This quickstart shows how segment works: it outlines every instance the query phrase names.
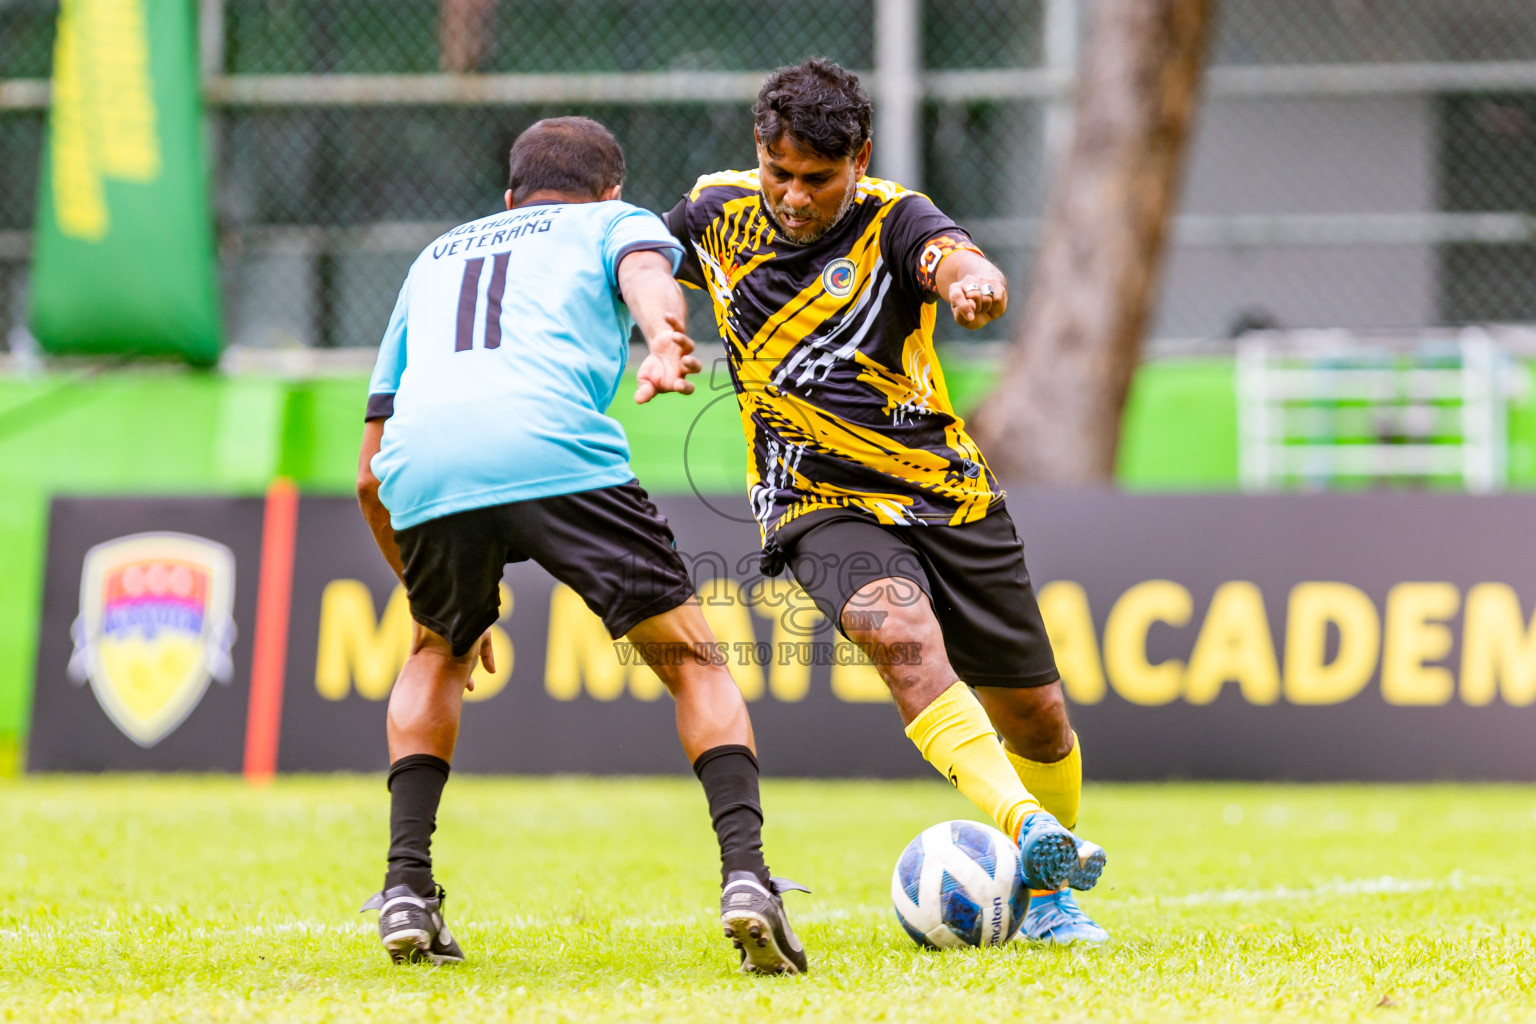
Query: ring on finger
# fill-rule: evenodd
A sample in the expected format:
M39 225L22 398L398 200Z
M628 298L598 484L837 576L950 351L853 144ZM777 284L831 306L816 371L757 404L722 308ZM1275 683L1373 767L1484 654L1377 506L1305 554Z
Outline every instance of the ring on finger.
M980 287L980 294L984 296L990 297L994 295L994 288L990 285L984 285Z

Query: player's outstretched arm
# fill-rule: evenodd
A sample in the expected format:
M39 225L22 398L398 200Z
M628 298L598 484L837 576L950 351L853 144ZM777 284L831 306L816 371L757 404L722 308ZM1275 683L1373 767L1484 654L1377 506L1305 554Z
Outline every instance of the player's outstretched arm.
M962 249L950 253L944 257L935 274L936 292L949 302L955 322L968 329L974 330L1003 316L1009 303L1006 278L988 259L974 252Z
M692 353L695 344L686 334L686 302L673 276L672 265L668 257L656 251L637 251L625 256L619 265L617 275L621 293L648 345L649 353L638 369L635 402L643 404L659 393L672 392L691 394L695 387L686 377L701 370L701 363Z

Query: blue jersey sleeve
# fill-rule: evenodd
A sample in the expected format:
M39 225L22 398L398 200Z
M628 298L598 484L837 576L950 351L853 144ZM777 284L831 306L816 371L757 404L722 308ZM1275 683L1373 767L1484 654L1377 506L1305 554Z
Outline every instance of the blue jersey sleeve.
M669 258L675 274L683 253L682 247L660 218L651 212L634 207L625 207L610 222L603 242L603 255L606 277L617 292L617 269L623 258L633 252L650 250L661 252Z
M387 418L393 414L394 398L406 365L406 334L408 295L410 280L409 274L402 287L379 348L369 387L369 395L365 420Z

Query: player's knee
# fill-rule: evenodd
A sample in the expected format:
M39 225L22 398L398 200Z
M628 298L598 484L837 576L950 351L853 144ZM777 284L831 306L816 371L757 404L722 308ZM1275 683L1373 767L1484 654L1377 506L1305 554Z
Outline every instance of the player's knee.
M1044 714L1023 722L1018 744L1032 759L1048 763L1056 761L1070 753L1073 745L1073 734L1064 714Z
M1073 743L1073 735L1059 682L1045 686L1015 689L988 688L983 702L999 731L1012 747L1033 760L1052 762L1070 753Z
M841 624L844 632L860 642L870 640L885 644L908 644L925 642L937 633L937 623L927 599L920 589L905 579L887 579L874 582L860 589L845 605L841 615Z
M742 718L747 715L746 706L739 687L728 669L711 661L691 659L687 662L653 667L673 699L681 704L714 708L716 714L734 705Z

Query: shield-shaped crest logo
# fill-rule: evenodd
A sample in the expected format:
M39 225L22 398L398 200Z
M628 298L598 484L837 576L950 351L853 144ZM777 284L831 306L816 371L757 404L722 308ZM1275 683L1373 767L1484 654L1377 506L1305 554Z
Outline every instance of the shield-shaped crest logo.
M151 747L177 728L200 702L211 678L227 684L232 675L234 556L228 547L202 537L172 532L148 532L122 537L90 548L83 565L79 615L72 629L75 646L68 672L78 682L89 681L102 708L122 732L142 747Z
M856 283L856 264L849 258L838 258L827 264L822 275L823 286L828 293L838 298L844 298L853 292Z

